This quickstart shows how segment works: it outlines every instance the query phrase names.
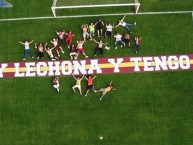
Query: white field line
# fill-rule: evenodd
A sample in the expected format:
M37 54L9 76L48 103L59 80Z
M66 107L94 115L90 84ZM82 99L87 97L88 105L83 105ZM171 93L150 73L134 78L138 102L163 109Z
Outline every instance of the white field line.
M68 18L75 18L90 17L96 17L111 16L129 15L149 15L164 14L183 14L192 13L192 20L193 18L193 11L169 11L167 12L152 12L136 13L138 14L132 13L119 13L115 14L117 13L113 14L103 14L87 15L82 15L66 16L59 16L53 17L55 16L40 17L36 17L20 18L16 18L4 19L0 19L1 22L6 21L14 21L29 20L47 19L53 19Z
M192 13L192 22L193 20L193 11Z

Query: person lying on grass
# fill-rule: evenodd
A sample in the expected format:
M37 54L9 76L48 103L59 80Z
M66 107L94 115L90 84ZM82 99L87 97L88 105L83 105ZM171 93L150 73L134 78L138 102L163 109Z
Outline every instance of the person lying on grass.
M95 93L100 92L102 92L102 94L100 98L101 101L102 99L106 94L107 93L113 90L116 90L112 84L112 81L111 81L108 86L104 88L100 88L99 90L94 90Z

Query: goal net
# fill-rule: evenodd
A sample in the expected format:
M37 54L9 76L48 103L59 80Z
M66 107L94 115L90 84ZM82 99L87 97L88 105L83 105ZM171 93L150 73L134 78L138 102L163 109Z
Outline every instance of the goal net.
M130 6L134 7L135 14L136 13L138 13L140 5L139 0L53 0L53 3L51 9L53 13L54 17L56 17L56 10L61 9L68 9L83 8L106 7L117 7L126 6Z

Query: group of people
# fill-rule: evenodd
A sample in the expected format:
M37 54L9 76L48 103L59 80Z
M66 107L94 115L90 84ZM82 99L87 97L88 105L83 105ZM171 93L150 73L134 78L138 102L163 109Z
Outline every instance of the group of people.
M101 39L98 41L94 39L95 31L98 37L102 37L103 35L103 28L106 27L106 32L105 30L104 37L104 38L108 38L112 39L113 37L115 40L115 49L117 49L119 43L122 48L126 47L130 48L131 46L131 26L135 26L136 22L131 23L127 22L124 21L126 16L126 14L122 19L121 18L116 26L114 24L108 23L105 26L104 22L100 19L95 23L90 23L90 25L86 24L81 25L83 41L82 39L76 41L76 46L73 42L74 34L72 31L67 32L63 31L65 30L55 31L56 35L50 42L51 43L53 47L52 48L48 47L47 43L43 44L43 43L35 44L35 48L37 49L37 59L42 59L44 56L44 51L46 51L49 56L51 60L56 60L60 59L60 52L64 53L63 47L67 46L67 47L70 51L69 55L71 59L77 59L80 54L81 54L86 58L88 58L88 55L86 55L83 44L89 39L91 40L98 45L95 49L94 54L94 56L96 56L98 52L100 57L103 55L103 48L105 45L105 49L109 50L110 49L105 42ZM82 95L81 86L81 81L84 77L85 78L88 84L87 91L86 91L85 95L86 97L91 89L95 92L102 92L102 96L100 97L100 101L106 93L112 91L110 90L114 90L112 83L112 81L107 87L96 90L94 89L93 80L96 78L89 75L88 77L83 76L81 77L77 77L73 76L76 81L76 86L75 84L72 88L75 93L77 87L81 95ZM29 45L35 41L33 39L32 41L18 42L24 45L24 56L23 60L26 60L28 53L33 59L34 57L30 49ZM137 36L136 35L134 40L135 42L134 47L133 47L136 54L139 52L141 37ZM127 31L124 36L120 33L118 31L115 35L112 30L117 27L120 26L124 27ZM60 89L59 82L59 78L55 77L53 81L53 87L57 89L58 93ZM51 52L55 49L55 53Z
M67 32L63 31L65 30L55 31L57 38L53 38L50 42L53 46L52 48L48 47L47 43L43 44L42 43L36 44L35 42L35 47L37 50L37 59L42 59L44 56L44 51L46 51L49 56L51 60L55 60L60 59L60 52L64 53L63 47L68 46L66 47L70 49L70 51L69 55L71 59L77 59L80 54L81 54L86 58L88 58L88 54L87 56L85 52L84 46L83 46L87 39L93 40L93 42L97 43L97 47L96 47L93 55L96 56L98 52L100 57L103 55L103 47L108 50L111 48L107 46L107 43L104 43L101 38L98 42L94 39L93 38L96 31L98 37L104 36L103 35L103 28L106 27L106 31L105 30L104 37L107 38L113 38L114 36L115 41L114 46L115 44L115 49L117 49L119 43L122 47L126 47L130 48L131 46L131 37L130 35L132 32L130 27L136 25L136 22L132 23L123 21L125 20L126 14L118 23L115 27L114 24L108 23L105 26L104 22L100 19L95 23L90 23L90 25L86 24L81 24L82 34L83 40L78 40L77 39L76 44L72 44L73 42L74 35L72 31ZM29 45L35 40L31 40L33 41L18 42L24 45L24 56L23 60L26 60L28 54L33 58L35 57L34 56L31 51ZM136 54L139 52L141 37L137 36L136 35L134 40L135 42L134 47L133 47ZM125 28L126 28L127 32L123 36L122 34L118 32L115 34L113 33L113 29L119 27L117 26L121 26ZM56 54L52 52L54 49L57 55L53 55Z
M112 84L112 81L105 87L98 89L100 90L95 90L94 87L94 80L96 77L97 76L92 77L91 75L87 75L89 76L87 77L86 78L84 74L82 77L77 76L79 77L75 77L73 74L73 78L77 81L76 82L74 86L72 86L72 90L73 90L75 94L76 92L76 90L77 88L81 96L82 96L81 82L84 77L87 82L87 89L85 95L85 97L87 97L89 92L92 91L96 93L99 92L103 93L102 94L100 97L100 100L102 100L102 99L105 95L107 93L113 90L116 90ZM59 77L55 77L53 81L53 86L57 91L58 93L60 90L60 88Z

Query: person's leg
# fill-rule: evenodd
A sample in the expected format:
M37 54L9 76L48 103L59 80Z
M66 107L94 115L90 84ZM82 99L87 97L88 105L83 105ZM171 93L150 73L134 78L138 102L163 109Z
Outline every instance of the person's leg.
M89 57L85 54L84 49L82 53L85 57L86 58L87 58Z
M59 87L57 87L57 91L59 92Z
M105 33L105 37L106 39L108 35L108 31L106 31Z
M63 39L61 39L61 44L62 42L61 46L63 44L65 47L65 40Z
M102 29L100 29L100 33L102 37L103 32L102 34Z
M89 33L90 40L92 40L92 32Z
M126 23L126 24L125 28L131 33L132 33L129 27L137 24L136 23L136 22L132 23Z
M72 87L72 88L75 94L75 91L76 93L75 89L76 85Z
M99 38L100 36L100 30L98 28L97 32Z
M26 51L28 52L26 53L30 53L28 54L33 58L34 58L32 53L30 49Z
M56 51L59 58L60 56L59 51L57 50Z
M125 46L125 42L121 41L121 45L122 45L124 49Z
M94 56L96 56L98 49L98 47L96 47L94 52Z
M24 50L24 56L23 60L26 60L27 54L27 50Z
M125 26L125 28L129 31L127 32L131 33L131 31L129 27L131 25L128 25L128 22Z
M78 89L80 93L80 95L82 95L81 86L79 86Z
M101 101L102 99L107 92L104 90L106 89L104 89L100 98Z
M118 41L115 41L115 49L117 49L117 47Z
M85 31L82 36L83 36L84 41L86 41L86 36Z
M64 53L64 52L61 46L59 46L62 53Z
M103 54L103 49L101 49L103 48L99 49L99 55L102 56Z
M85 97L87 97L89 90L88 88L85 95Z

